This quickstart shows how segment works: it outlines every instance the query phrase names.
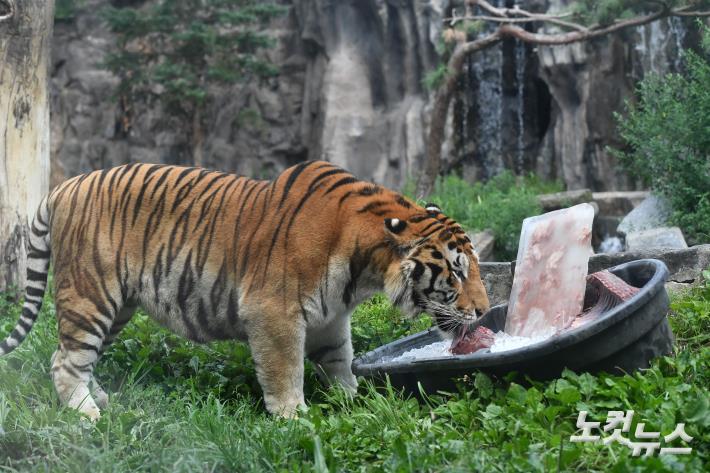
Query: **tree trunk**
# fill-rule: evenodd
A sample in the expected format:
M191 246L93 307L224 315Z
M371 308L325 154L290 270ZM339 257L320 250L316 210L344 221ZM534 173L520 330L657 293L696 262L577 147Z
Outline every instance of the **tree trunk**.
M48 85L48 67L53 26L54 0L0 0L0 291L23 287L25 281L26 247L29 224L43 196L48 191L50 160Z

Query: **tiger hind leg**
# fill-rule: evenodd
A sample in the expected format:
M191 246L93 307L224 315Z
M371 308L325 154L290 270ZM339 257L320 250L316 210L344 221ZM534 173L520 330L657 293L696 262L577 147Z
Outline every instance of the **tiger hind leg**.
M92 420L97 420L100 416L100 410L90 391L89 387L92 377L93 366L97 358L96 352L90 349L78 349L74 347L69 348L60 343L60 348L54 353L51 371L52 379L61 402L71 408L76 409Z
M111 314L101 314L96 312L97 305L88 299L67 298L58 292L57 314L59 333L59 348L53 356L51 376L61 402L69 407L76 409L91 419L96 421L100 416L99 404L107 404L108 396L93 379L93 370L114 324L114 319ZM95 400L90 388L90 384L94 386Z

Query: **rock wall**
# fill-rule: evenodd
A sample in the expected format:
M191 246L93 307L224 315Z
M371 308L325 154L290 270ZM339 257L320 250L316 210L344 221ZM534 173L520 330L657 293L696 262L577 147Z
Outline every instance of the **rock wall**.
M278 45L266 54L281 69L278 77L256 84L240 85L213 91L218 98L206 115L207 128L202 165L263 177L270 177L288 166L306 159L325 159L340 164L361 176L396 187L417 170L423 157L427 99L421 85L423 76L438 60L433 46L440 32L442 1L423 2L294 0L287 16L274 22L270 30ZM132 106L111 99L117 79L101 68L100 62L116 40L100 19L102 0L86 0L72 21L57 23L54 45L52 88L53 182L93 169L135 161L189 164L191 147L180 124L156 107ZM258 111L259 117L251 120L241 119L240 111L247 108Z
M440 35L442 19L450 14L449 0L281 0L290 7L287 15L270 25L278 45L265 54L281 68L278 77L257 84L239 85L212 90L217 99L207 112L202 165L267 178L304 159L326 159L346 167L362 177L398 188L420 169L424 154L430 96L421 81L439 62L435 48ZM445 162L473 180L490 176L506 168L519 173L536 172L545 177L562 179L569 188L589 187L598 190L633 187L634 183L620 173L604 146L619 144L611 116L632 93L634 81L650 71L661 72L678 69L677 48L686 39L681 25L660 24L582 45L559 48L535 48L512 40L471 59L453 108L444 151ZM52 183L82 172L133 161L191 164L191 149L184 126L157 107L127 104L112 98L117 79L99 65L115 41L99 14L106 0L84 0L73 20L56 23L53 46L52 101ZM563 7L567 0L525 0L524 6L539 11ZM244 115L245 108L258 111L258 118ZM151 1L111 2L145 5Z

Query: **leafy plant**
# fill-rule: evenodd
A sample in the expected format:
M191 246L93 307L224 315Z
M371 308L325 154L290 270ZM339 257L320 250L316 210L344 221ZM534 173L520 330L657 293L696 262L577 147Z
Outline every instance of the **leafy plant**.
M699 9L710 4L707 0L693 0L689 1L675 0L576 0L572 5L573 19L581 23L590 25L595 24L606 25L618 20L622 20L650 12L656 12L663 8L675 8L686 5L690 5Z
M255 0L162 0L158 3L140 8L106 8L102 13L109 27L117 36L117 48L105 58L104 65L120 78L115 95L129 103L137 101L158 102L169 112L190 123L193 145L202 135L202 116L204 108L211 99L212 86L274 77L279 70L259 53L273 46L273 40L265 30L266 23L286 10L273 2L262 2Z
M436 90L443 82L446 77L447 71L446 64L439 64L434 70L428 71L422 81L424 87L430 90Z
M426 329L431 326L431 319L425 315L415 319L406 319L397 308L393 307L385 295L377 295L369 301L362 304L357 308L352 317L352 333L353 347L356 353L362 353L378 347L391 341Z
M83 0L55 0L55 6L54 15L55 21L59 21L68 22L73 21L77 13L78 8L83 5Z
M495 237L495 256L500 260L510 260L516 257L522 222L525 218L543 213L537 198L537 194L560 191L561 187L560 183L545 183L533 176L519 178L507 171L484 183L470 184L456 175L450 175L437 180L434 192L426 200L438 204L446 214L458 222L466 229L480 231L488 228L492 229ZM409 184L404 192L411 194L414 192Z
M703 286L673 297L671 322L678 341L676 355L655 360L650 369L622 375L564 372L557 380L516 382L513 376L495 378L479 373L461 381L458 391L425 396L422 400L407 398L388 385L378 389L365 381L354 399L339 390L322 390L311 369L306 372L305 386L309 410L291 422L266 415L248 348L234 341L197 345L166 331L139 312L99 363L95 374L110 394L110 404L95 425L69 409L59 406L48 372L48 361L57 344L55 313L51 294L47 294L37 323L23 344L0 361L0 467L9 471L327 471L492 471L513 472L573 471L706 471L710 463L710 394L710 346L696 335L707 334L710 303L710 281ZM580 410L589 411L588 419L603 421L608 410L635 410L631 433L639 422L646 422L646 431L670 432L678 422L685 422L693 450L690 454L633 458L628 447L613 443L569 443ZM358 353L425 327L426 320L404 323L381 295L358 309L353 317L353 337ZM18 319L22 305L0 294L0 336L8 334Z
M671 319L674 333L678 343L682 346L694 349L709 345L710 339L710 268L702 273L704 281L699 286L692 288L685 294L673 295L671 306Z
M663 77L651 76L643 80L638 89L638 104L627 103L626 116L616 114L621 135L628 145L628 150L615 150L615 154L632 173L640 177L656 191L668 198L674 210L672 221L682 228L691 243L710 239L710 86L710 63L707 58L688 50L684 53L687 75L669 74ZM706 42L710 42L710 30L706 28L704 34Z

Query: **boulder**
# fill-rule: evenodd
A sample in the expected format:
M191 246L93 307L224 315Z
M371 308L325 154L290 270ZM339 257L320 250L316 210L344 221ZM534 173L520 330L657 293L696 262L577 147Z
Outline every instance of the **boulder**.
M651 194L647 191L611 191L609 192L596 192L592 193L592 198L598 205L600 210L600 214L608 217L612 216L621 217L625 216L641 203L645 199Z
M507 303L512 286L513 276L511 269L511 263L505 262L485 262L480 264L480 268L482 281L486 289L491 306Z
M626 237L626 247L627 251L632 251L642 249L680 249L688 247L681 230L677 227L660 227L644 230L630 232Z
M670 203L663 197L653 194L644 200L623 219L617 228L617 232L622 235L626 235L632 232L639 231L666 226L671 215L672 211Z
M686 283L699 283L702 279L702 271L710 267L710 244L705 244L683 249L673 249L669 250L657 249L644 249L613 254L600 254L592 256L589 263L589 272L595 272L626 262L641 259L651 258L663 261L669 269L669 282Z
M582 203L587 203L593 200L593 195L590 189L580 189L548 194L539 195L537 199L545 212L552 211L573 206Z
M596 272L630 261L652 258L663 261L669 269L669 275L666 287L668 291L673 291L703 282L702 271L710 268L710 244L704 244L682 249L664 250L660 249L648 249L612 254L599 254L591 256L588 265L588 273ZM480 265L483 282L488 292L490 302L492 306L507 303L511 290L515 263L499 262L497 263L484 263Z
M493 256L493 251L495 242L495 238L491 229L487 229L483 231L475 233L469 233L468 235L476 252L478 253L479 261L491 261Z

